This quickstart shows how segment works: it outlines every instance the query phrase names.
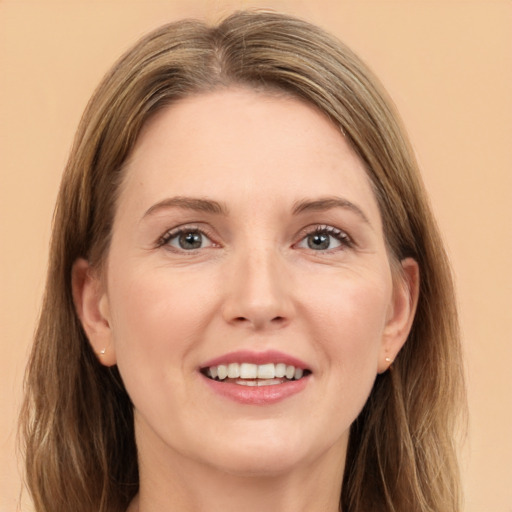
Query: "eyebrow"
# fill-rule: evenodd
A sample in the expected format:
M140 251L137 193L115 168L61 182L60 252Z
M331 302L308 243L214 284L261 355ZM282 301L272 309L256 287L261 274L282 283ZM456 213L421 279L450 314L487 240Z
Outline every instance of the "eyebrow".
M228 208L223 204L213 200L180 196L169 198L167 198L159 202L152 206L144 213L144 217L154 214L163 209L171 208L175 207L180 208L220 215L228 215Z
M144 213L143 218L154 214L161 210L171 208L179 208L208 213L227 216L229 211L226 205L215 200L180 196L167 198L153 205ZM350 210L360 217L363 221L371 226L371 224L362 210L357 205L346 199L338 197L323 197L313 200L301 200L294 203L291 214L296 215L307 212L321 212L336 208L341 208Z
M358 216L366 223L371 226L371 224L367 217L360 207L348 200L340 197L323 197L315 200L302 200L295 203L292 211L294 215L306 212L320 212L336 208L341 208L349 210L353 212Z

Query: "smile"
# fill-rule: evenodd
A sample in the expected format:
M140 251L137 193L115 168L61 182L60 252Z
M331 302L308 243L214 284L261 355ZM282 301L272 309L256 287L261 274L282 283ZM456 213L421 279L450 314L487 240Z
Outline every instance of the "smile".
M290 381L299 380L312 372L295 366L282 363L276 363L256 364L244 362L240 363L232 362L234 363L214 365L204 368L201 371L205 376L213 380L247 386L266 386L282 384Z
M199 372L208 388L216 395L241 404L263 406L276 404L302 392L309 386L313 372L305 362L289 354L274 350L257 351L247 350L238 350L204 362L199 368Z

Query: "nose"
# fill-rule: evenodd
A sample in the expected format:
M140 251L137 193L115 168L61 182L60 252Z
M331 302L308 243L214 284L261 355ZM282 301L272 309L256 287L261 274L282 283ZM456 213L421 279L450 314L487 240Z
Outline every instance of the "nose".
M292 283L284 261L280 255L271 248L237 255L236 261L231 261L230 276L225 282L226 292L222 310L224 320L233 325L237 325L254 330L278 329L287 325L293 316Z

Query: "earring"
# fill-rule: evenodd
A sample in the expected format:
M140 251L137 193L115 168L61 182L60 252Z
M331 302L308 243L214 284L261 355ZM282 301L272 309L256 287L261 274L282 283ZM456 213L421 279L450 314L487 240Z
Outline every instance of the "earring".
M393 360L391 358L387 357L386 356L385 361L391 364L392 362L393 364Z
M101 355L105 355L106 351L106 348L104 348L100 350L99 354Z

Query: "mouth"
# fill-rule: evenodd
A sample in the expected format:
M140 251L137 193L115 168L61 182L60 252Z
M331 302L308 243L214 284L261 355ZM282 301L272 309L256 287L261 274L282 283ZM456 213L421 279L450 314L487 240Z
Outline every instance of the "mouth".
M203 375L209 379L219 382L228 383L244 386L258 387L280 385L293 381L298 381L306 377L311 374L311 370L283 363L275 363L255 364L247 362L233 362L228 364L221 364L204 367L200 370Z

